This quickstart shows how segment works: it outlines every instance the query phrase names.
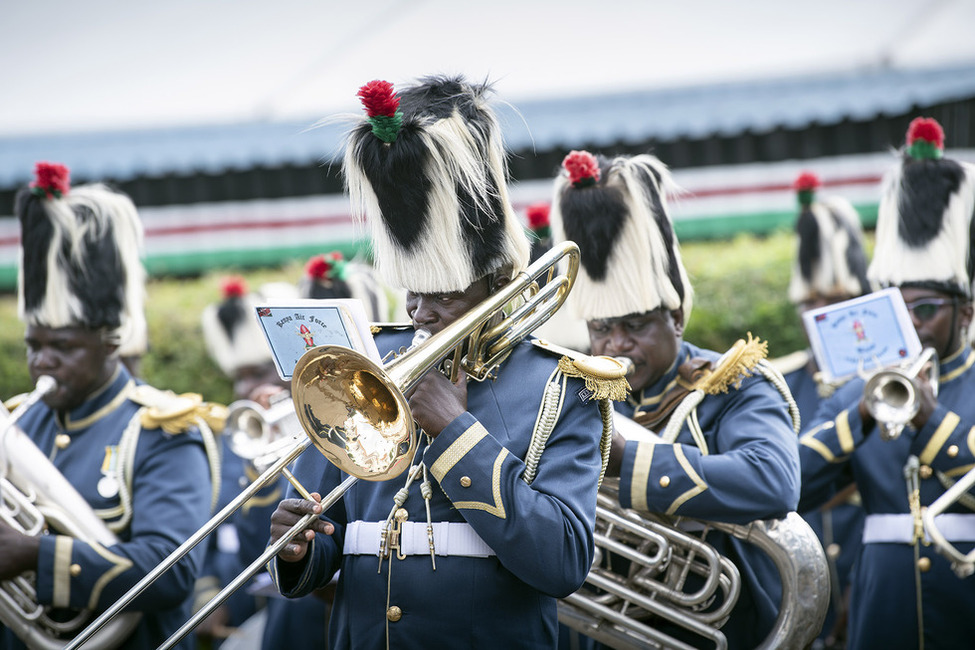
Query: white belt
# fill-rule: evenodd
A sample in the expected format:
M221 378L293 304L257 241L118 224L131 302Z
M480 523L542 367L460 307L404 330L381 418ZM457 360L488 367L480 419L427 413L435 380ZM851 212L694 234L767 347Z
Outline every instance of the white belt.
M914 537L914 517L910 514L874 514L866 516L862 539L863 543L897 543L912 544ZM934 519L937 527L948 542L975 542L975 515L970 514L951 513L938 515ZM925 532L925 540L930 543L930 539Z
M469 524L461 522L433 522L435 554L441 556L489 557L495 555L494 551L484 542ZM353 521L346 526L343 553L350 555L379 555L382 530L386 522ZM407 522L400 523L399 544L399 552L404 555L429 555L430 551L426 522Z

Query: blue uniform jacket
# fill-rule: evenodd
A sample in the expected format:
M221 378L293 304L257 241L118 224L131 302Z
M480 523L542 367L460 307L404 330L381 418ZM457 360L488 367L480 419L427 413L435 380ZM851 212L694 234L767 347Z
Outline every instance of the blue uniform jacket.
M41 539L37 575L38 602L59 607L103 609L115 601L209 519L211 494L210 472L201 436L195 428L180 434L166 434L160 429L141 429L135 454L132 487L132 518L129 526L117 534L121 541L105 550L62 535L44 535ZM118 491L110 488L118 460L118 441L140 406L126 397L135 382L121 364L112 382L67 415L63 424L43 402L36 403L20 420L20 427L108 524L122 516ZM122 648L140 649L158 646L188 619L194 582L205 548L201 545L152 585L129 608L143 611L141 623ZM3 648L23 647L9 630L4 630ZM70 435L70 443L62 449L54 444L58 434ZM184 640L184 646L192 647L192 640Z
M865 436L857 406L864 389L863 379L853 379L822 404L814 421L804 428L800 447L803 504L814 505L826 500L848 465L852 468L866 514L910 513L903 469L910 455L918 456L920 464L920 506L931 505L945 490L936 473L955 479L973 467L975 448L975 352L967 347L952 357L941 361L938 406L920 432L907 427L897 439L885 442L875 431ZM914 545L893 543L864 543L852 579L848 644L850 648L918 648L918 624L915 581ZM975 634L975 578L958 579L934 547L921 544L917 550L931 567L920 573L926 649L971 647ZM956 544L962 552L969 552L972 544ZM971 512L956 503L951 512Z
M739 389L705 397L696 410L709 452L706 456L697 448L685 423L674 445L628 441L621 470L620 501L624 507L708 520L742 524L758 519L779 518L796 509L799 493L799 470L797 443L786 401L774 386L759 374L744 378ZM732 648L754 648L769 632L778 612L781 588L778 574L768 557L755 547L712 530L707 540L737 565L743 577L742 593L729 620L722 629ZM682 341L675 365L659 380L626 403L617 403L617 410L630 418L637 412L654 410L666 393L676 385L679 366L689 358L703 357L716 362L720 355Z
M855 502L847 501L834 506L824 513L817 508L799 511L801 515L815 532L826 549L833 545L835 557L827 554L836 583L831 590L831 603L824 622L820 638L828 637L836 621L836 613L843 608L842 596L849 585L852 568L859 551L863 529L864 512L857 496ZM807 364L811 354L808 350L802 357L805 361L801 367L783 374L799 409L802 422L809 422L813 420L822 400L817 383Z
M428 554L387 561L380 572L377 556L342 556L342 524L351 520L383 521L390 511L395 493L404 485L406 475L384 482L358 482L328 514L339 525L334 537L317 536L304 563L290 565L277 559L271 566L279 587L285 595L300 595L325 584L341 565L341 572L330 627L330 648L383 648L399 648L555 648L557 640L556 599L580 588L593 562L596 491L601 464L599 448L602 421L581 380L568 379L560 413L531 485L522 481L525 457L542 399L544 385L557 367L557 358L525 341L515 347L494 381L468 382L468 410L445 428L429 446L420 450L433 482L432 521L467 522L493 550L497 557L437 556L435 572ZM312 451L298 459L296 475L307 486L319 486L323 495L344 477L337 469ZM411 522L427 521L419 485L413 484L405 504ZM380 353L409 344L412 331L376 336ZM403 618L394 622L386 621L389 606L400 606Z

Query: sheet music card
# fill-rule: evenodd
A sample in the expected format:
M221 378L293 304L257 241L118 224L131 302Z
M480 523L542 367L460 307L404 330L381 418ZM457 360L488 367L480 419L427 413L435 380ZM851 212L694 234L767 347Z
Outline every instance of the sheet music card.
M286 301L270 301L256 307L257 317L271 351L278 374L283 380L290 381L297 362L307 350L323 345L340 345L357 351L367 356L378 364L383 365L371 333L368 319L361 301L357 299L293 299Z
M804 312L802 318L814 355L826 381L842 381L856 375L861 371L868 372L915 358L921 353L922 347L901 294L897 288L889 288L825 307Z

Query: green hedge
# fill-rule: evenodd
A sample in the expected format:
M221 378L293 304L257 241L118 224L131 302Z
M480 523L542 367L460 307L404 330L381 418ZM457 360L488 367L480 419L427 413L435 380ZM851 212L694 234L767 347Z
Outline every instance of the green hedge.
M796 243L791 232L781 232L764 237L742 236L726 241L692 242L682 247L685 263L695 290L694 306L684 338L700 346L723 351L749 331L769 343L770 356L780 356L804 347L806 343L795 309L785 298ZM204 348L200 326L200 315L204 307L218 298L218 279L227 273L240 272L253 288L270 281L296 282L301 274L301 262L296 261L283 268L239 271L229 269L190 279L183 278L153 279L148 286L147 318L149 322L151 348L143 364L143 375L150 384L180 392L197 392L209 400L226 403L232 400L231 384L210 360ZM23 326L16 317L16 295L0 296L0 397L5 398L30 389L31 383L26 369Z

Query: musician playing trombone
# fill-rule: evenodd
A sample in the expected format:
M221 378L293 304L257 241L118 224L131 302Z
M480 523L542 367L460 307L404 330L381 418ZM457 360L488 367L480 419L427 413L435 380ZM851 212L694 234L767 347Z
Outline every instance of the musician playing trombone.
M483 381L473 381L461 370L453 381L437 370L428 371L408 400L413 417L422 429L419 449L410 468L393 480L356 483L339 503L283 549L269 568L284 595L298 596L324 584L341 568L329 632L330 648L554 648L557 642L556 598L574 592L585 580L593 558L596 490L601 468L599 444L603 423L575 364L523 339ZM397 350L408 355L415 328L435 335L503 288L528 261L528 241L507 197L505 157L495 116L487 103L488 88L459 78L431 77L394 94L391 84L375 80L359 90L369 116L351 132L344 168L354 207L364 203L372 229L377 267L388 283L405 288L412 327L388 328L375 336L381 353ZM343 480L340 470L308 452L297 460L295 476L325 492ZM275 541L304 514L318 511L316 502L291 498L282 501L272 518L271 535ZM540 455L527 453L534 440L542 443Z
M35 181L16 196L15 210L21 224L20 316L26 324L27 363L32 379L40 385L47 376L55 381L55 389L21 413L17 425L43 459L52 459L41 484L18 486L20 491L46 498L56 506L45 513L52 534L33 536L0 522L0 579L8 580L33 571L37 602L55 619L68 610L105 609L207 520L215 496L206 448L211 425L219 425L219 415L195 396L176 396L137 382L119 360L119 345L133 332L143 328L144 271L140 262L142 227L131 199L102 185L70 187L67 167L39 162ZM133 607L142 615L134 629L125 625L110 632L111 647L140 648L157 647L187 618L202 546L165 578L157 582ZM12 622L0 634L0 648L24 647L12 632L32 638L31 647L59 647L67 641L57 632L10 615ZM66 494L44 494L44 487L59 473L84 501L65 507ZM6 428L3 449L9 475L32 469L18 464L18 450ZM92 518L83 528L66 532L59 522L81 516L83 508ZM110 535L101 533L103 521Z
M849 648L970 648L975 637L975 578L959 579L926 538L921 512L975 463L975 399L975 353L970 346L968 332L972 319L972 217L975 206L975 167L943 157L944 132L934 119L918 118L911 122L900 164L885 178L878 215L874 255L867 276L881 287L899 287L922 345L936 351L939 381L931 382L932 371L925 367L913 379L917 411L899 435L885 435L872 410L861 378L852 379L821 406L814 421L807 424L801 439L802 505L815 506L829 498L834 483L852 472L866 513L862 548L853 572L849 611L848 640ZM967 552L975 541L975 504L967 495L938 520L947 539Z
M652 155L608 158L574 150L563 160L563 172L556 181L551 215L555 241L570 240L579 243L583 268L568 302L587 321L593 354L627 358L633 367L627 377L632 388L626 401L616 403L616 410L661 435L662 441L629 441L617 435L607 475L620 475L619 500L625 508L741 524L757 519L782 517L796 508L799 492L799 470L793 417L790 413L788 391L764 363L765 344L751 338L739 342L726 356L696 347L682 339L685 324L690 314L692 293L667 208L667 194L675 189L668 168ZM742 593L723 631L731 648L754 648L770 632L778 610L780 586L776 572L760 551L714 530L706 538L721 554L731 558L742 572ZM713 642L683 630L666 628L668 633L688 644L713 648ZM688 400L700 400L695 409L676 415ZM663 629L665 621L650 623Z

